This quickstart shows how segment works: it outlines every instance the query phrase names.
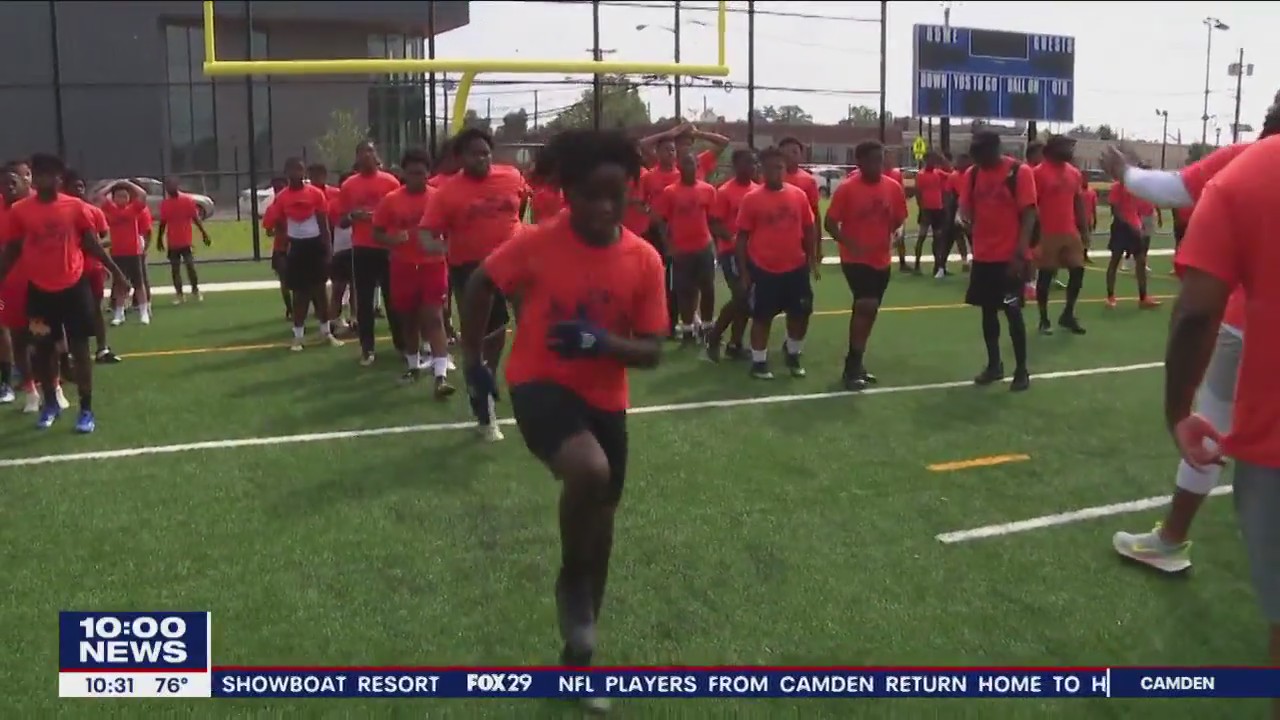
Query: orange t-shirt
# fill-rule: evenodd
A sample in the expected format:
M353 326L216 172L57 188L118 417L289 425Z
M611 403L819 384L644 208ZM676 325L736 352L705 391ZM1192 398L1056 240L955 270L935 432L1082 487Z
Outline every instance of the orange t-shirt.
M149 232L151 223L149 210L143 201L135 200L123 205L117 205L113 200L107 199L101 207L109 225L110 252L113 257L125 257L141 255L144 251L142 235Z
M901 170L895 167L883 169L882 174L898 183L901 186L905 187L903 176Z
M752 264L768 273L786 273L805 267L808 261L804 247L806 235L811 231L816 220L813 210L804 192L793 185L785 184L777 190L762 186L745 195L741 204L737 223L740 232L748 233L747 257Z
M324 192L320 189L311 185L304 185L298 189L288 187L276 194L272 203L264 214L263 226L276 229L276 240L280 239L281 233L278 227L282 221L286 226L283 235L287 238L300 240L320 237L322 233L316 218L317 214L327 219L329 212L328 201Z
M667 187L680 181L680 173L677 167L666 169L655 167L649 169L640 179L642 194L646 202L652 206L661 192Z
M429 200L429 196L437 191L432 189L416 194L403 187L383 197L374 213L373 226L391 235L403 232L408 233L408 241L391 247L390 261L414 265L439 264L445 261L444 255L429 253L420 246L418 230Z
M430 176L427 182L428 186L435 188L439 187L448 181L456 177L459 171L453 171L455 172L444 174L438 173Z
M400 187L401 183L394 175L380 170L370 175L358 174L349 177L339 188L340 215L359 210L373 212L382 198ZM371 219L353 220L351 224L353 247L365 247L382 248L373 240Z
M1078 226L1075 210L1075 199L1081 188L1081 174L1075 167L1067 163L1059 163L1047 160L1033 168L1041 233L1078 235Z
M1280 468L1280 384L1276 378L1276 368L1280 366L1280 285L1273 276L1280 263L1280 206L1274 201L1274 188L1280 186L1280 136L1257 141L1249 152L1242 153L1208 183L1194 213L1176 258L1177 265L1211 274L1230 286L1242 286L1248 331L1239 370L1231 431L1224 443L1224 451L1233 458L1270 468Z
M169 248L174 250L192 247L193 241L193 222L199 218L199 208L196 202L188 195L180 193L176 196L164 198L159 207L160 222L165 225Z
M878 269L888 269L892 264L893 234L908 218L905 194L901 186L890 178L882 176L874 183L865 182L860 175L843 181L833 194L826 215L839 223L843 242L839 244L841 262L863 264Z
M943 208L943 192L949 178L949 172L938 168L930 168L919 172L916 177L916 191L919 207L926 210L939 210Z
M28 283L23 266L23 259L21 255L5 277L0 283L0 298L7 296L14 292L20 292L25 294ZM0 198L0 248L10 242L20 240L21 236L14 233L10 218L11 208L4 200Z
M717 239L717 253L721 254L734 251L737 235L739 229L737 223L742 201L746 195L761 186L754 182L741 183L735 178L722 183L717 189L716 198L713 214L723 225L729 236L729 240Z
M702 181L696 181L691 186L678 182L668 186L654 198L653 211L666 222L671 252L680 254L700 252L710 245L711 239L709 219L714 211L716 192L712 186Z
M644 193L644 180L648 173L647 169L642 168L639 177L629 185L628 198L628 203L623 216L623 227L639 235L648 232L651 222L646 206L647 200Z
M58 195L52 202L44 203L33 197L26 198L14 204L8 214L10 237L22 240L22 264L29 283L49 293L65 290L80 280L85 268L82 240L86 232L92 233L95 229L82 201L66 195Z
M105 214L100 208L85 201L81 200L85 210L89 215L90 222L96 236L100 239L109 234L109 226ZM101 262L89 254L84 254L85 272L102 272L103 266Z
M626 367L614 357L565 360L546 347L549 330L556 322L584 318L615 335L626 337L665 335L668 323L663 263L655 249L641 238L623 227L619 240L608 247L595 247L583 242L569 226L569 213L562 213L549 221L523 230L488 256L482 264L485 272L505 295L517 297L520 304L519 327L505 371L509 386L538 381L555 383L573 391L594 408L612 413L630 407Z
M539 224L557 215L565 206L565 201L560 188L546 184L542 184L532 188L532 195L530 203L531 217L533 224Z
M437 236L448 236L448 264L457 266L481 261L512 236L521 223L520 210L528 191L524 178L513 166L493 165L487 176L478 180L462 172L431 193L420 225Z
M1141 220L1138 199L1130 193L1121 182L1113 182L1109 190L1108 203L1112 208L1113 218L1120 220L1131 226L1136 231L1141 231Z
M707 177L713 174L718 167L719 157L719 151L706 150L698 154L695 159L696 165L696 179L705 181Z
M948 192L952 193L958 196L961 191L961 186L967 176L965 171L953 170L948 177L946 188Z
M1087 223L1091 228L1097 217L1098 196L1097 191L1090 187L1083 190L1084 196L1084 201Z
M785 183L792 185L802 190L812 209L816 211L819 205L819 199L820 195L816 179L814 178L812 174L799 167L796 171L786 173L783 178Z
M1009 180L1015 160L1006 156L992 169L983 169L975 165L968 170L960 185L960 206L971 220L972 259L977 262L1006 262L1012 259L1017 249L1021 224L1020 211L1036 205L1037 195L1033 170L1025 164L1019 164L1016 176L1016 195L1010 191ZM976 187L973 179L976 172Z

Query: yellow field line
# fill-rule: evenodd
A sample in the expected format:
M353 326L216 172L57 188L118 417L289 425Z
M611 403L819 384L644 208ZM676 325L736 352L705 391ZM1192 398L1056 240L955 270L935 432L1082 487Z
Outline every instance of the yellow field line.
M271 349L283 349L289 347L290 343L284 341L276 343L266 343L188 348L125 353L118 355L123 359L139 359L183 356L251 351ZM915 312L966 308L970 306L963 303L885 307L881 308L881 312ZM815 311L815 316L846 316L851 314L851 310ZM1078 303L1102 303L1104 299L1080 299ZM380 343L391 340L390 336L376 338ZM1170 299L1174 296L1151 296L1159 300ZM1122 298L1127 302L1137 298Z
M982 457L965 460L934 464L926 466L928 470L935 472L947 472L982 467L986 467L1030 460L1030 456L1025 454L1007 454Z

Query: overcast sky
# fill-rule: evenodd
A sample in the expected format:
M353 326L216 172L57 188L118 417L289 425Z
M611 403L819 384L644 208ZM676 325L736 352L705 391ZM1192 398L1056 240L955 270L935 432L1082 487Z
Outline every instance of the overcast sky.
M1212 14L1231 27L1214 33L1209 95L1210 143L1217 122L1228 140L1236 81L1226 73L1242 46L1256 73L1244 81L1241 121L1257 125L1280 80L1280 59L1274 49L1275 28L1280 27L1280 2L952 2L951 25L1067 35L1076 37L1076 123L1108 123L1128 136L1158 139L1162 128L1157 109L1169 110L1171 137L1181 130L1185 142L1199 139L1203 102L1207 31L1202 19ZM760 1L756 3L756 86L815 89L823 92L757 90L756 106L798 104L822 123L842 119L849 104L878 105L879 2ZM567 55L589 57L592 40L591 3L505 2L482 0L471 2L471 25L438 37L436 57L560 59ZM601 12L601 46L619 60L668 60L674 46L672 2L604 3ZM912 25L942 22L943 2L889 2L887 107L894 115L908 115L911 109ZM682 92L684 109L707 107L733 120L747 115L747 24L745 0L734 0L728 26L728 58L734 90L687 88ZM698 0L682 4L682 61L715 63L714 3ZM534 106L532 86L488 86L473 90L470 107L483 115L489 106L495 120L507 111ZM581 95L582 87L543 85L537 91L542 122ZM664 88L644 91L654 117L673 115L674 101ZM788 17L763 14L762 10L824 17ZM531 79L527 76L494 75L481 78Z

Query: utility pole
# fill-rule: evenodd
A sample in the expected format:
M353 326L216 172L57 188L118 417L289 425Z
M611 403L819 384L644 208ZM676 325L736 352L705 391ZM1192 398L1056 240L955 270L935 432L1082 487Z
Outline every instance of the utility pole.
M1244 51L1241 47L1238 57L1238 62L1229 68L1229 74L1234 74L1237 82L1236 87L1234 114L1232 128L1232 143L1238 143L1240 132L1240 119L1243 78L1247 75L1252 77L1254 69L1253 64L1245 65L1244 60Z
M592 120L594 129L598 130L601 128L603 112L603 90L602 77L601 73L595 73L593 77L592 106ZM603 59L600 45L600 0L593 0L592 5L593 45L593 60L598 63Z
M673 32L674 36L674 62L678 64L681 60L681 0L675 0L673 4L674 14ZM674 83L674 107L677 124L683 121L681 90L682 78L679 74L673 77Z
M1168 132L1169 111L1157 109L1156 114L1163 117L1163 123L1161 147L1160 165L1161 169L1165 169L1166 163Z
M950 94L947 92L947 102L943 114L939 122L939 143L943 152L950 152L950 125L949 106ZM950 2L944 2L943 6L944 24L944 38L949 36L951 10L952 6Z
M1203 21L1207 28L1206 63L1203 112L1202 117L1202 134L1201 145L1207 145L1207 138L1208 122L1210 118L1208 111L1210 91L1211 61L1212 39L1214 30L1229 30L1229 26L1217 18L1206 17Z

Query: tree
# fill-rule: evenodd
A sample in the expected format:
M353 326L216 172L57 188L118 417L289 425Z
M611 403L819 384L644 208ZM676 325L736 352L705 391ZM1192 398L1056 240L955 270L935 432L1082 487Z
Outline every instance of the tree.
M848 116L840 121L836 124L843 125L876 125L879 121L879 112L872 108L861 105L857 105L848 107ZM893 118L891 113L886 112L886 122L892 122Z
M463 124L465 128L476 128L488 131L490 127L488 120L479 116L475 110L469 109L464 113Z
M603 113L600 124L604 128L617 128L646 125L650 122L648 107L640 95L638 87L623 76L605 76L602 80L603 85L601 99ZM584 90L579 100L563 110L546 125L549 130L558 131L573 128L584 128L593 126L594 88Z
M316 154L332 171L342 172L354 165L356 145L369 138L368 129L360 125L350 111L338 109L331 112L328 126L324 133L313 142Z
M497 138L505 142L519 141L527 135L529 122L529 116L526 109L522 108L517 111L508 113L503 116L501 124L496 132Z
M1098 125L1097 132L1097 137L1102 140L1114 140L1118 137L1111 127L1107 124Z
M1194 162L1198 161L1214 150L1213 146L1206 143L1194 142L1188 148L1188 162Z
M813 124L813 117L799 106L793 105L786 105L778 107L768 105L755 111L757 120L768 123L803 124Z

